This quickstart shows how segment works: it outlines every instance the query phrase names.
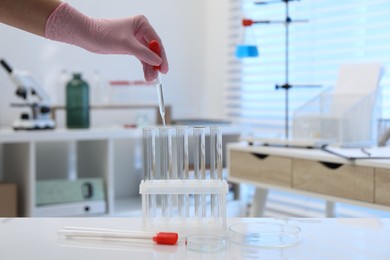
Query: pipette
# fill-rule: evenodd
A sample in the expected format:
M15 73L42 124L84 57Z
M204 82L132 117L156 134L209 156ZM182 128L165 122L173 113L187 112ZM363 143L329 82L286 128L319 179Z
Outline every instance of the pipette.
M66 237L67 238L89 238L112 239L122 239L131 240L135 242L142 242L153 241L157 244L164 245L176 245L178 238L178 234L173 232L159 232L157 233L141 231L134 231L111 229L97 228L77 227L73 227L69 226L62 229L58 230L58 234Z
M159 72L160 66L155 66L152 68L156 71L158 71L158 75L156 81L157 91L158 97L159 109L163 124L164 128L166 126L165 119L165 107L164 102L162 85L161 76ZM151 40L149 44L149 48L154 52L160 56L161 50L159 43L155 40Z

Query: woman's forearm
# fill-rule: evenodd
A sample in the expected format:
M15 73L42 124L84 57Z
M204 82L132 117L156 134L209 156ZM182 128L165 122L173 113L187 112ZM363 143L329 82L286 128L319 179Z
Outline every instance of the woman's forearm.
M92 52L102 54L112 54L133 55L139 59L143 66L144 74L146 81L151 81L157 78L158 74L154 67L159 65L159 71L164 74L168 72L168 63L164 47L160 38L146 17L142 15L113 19L97 19L87 16L68 4L59 0L0 0L0 23L4 23L9 25L55 41L66 43L78 46ZM158 55L149 48L149 43L154 40L158 41L161 51Z
M44 36L45 28L45 24L47 19L50 15L62 2L58 0L0 0L0 22L41 36Z

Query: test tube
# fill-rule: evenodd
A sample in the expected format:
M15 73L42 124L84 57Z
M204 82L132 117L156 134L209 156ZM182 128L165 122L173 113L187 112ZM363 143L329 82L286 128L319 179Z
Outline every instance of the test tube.
M222 132L220 128L216 126L212 126L210 129L210 178L215 179L222 180L222 144ZM211 197L211 214L213 217L217 217L217 212L219 212L219 208L218 199L217 195L212 194Z
M216 126L212 126L211 128L210 126L210 174L212 179L217 179L221 180L223 179L222 172L222 166L223 168L222 161L222 132L220 128Z
M167 180L172 179L172 141L172 128L163 127L159 129L159 139L160 143L159 147L160 165L160 175L161 179ZM169 216L171 212L171 200L170 195L162 195L161 202L161 208L163 217Z
M189 166L188 143L188 129L186 126L176 127L176 153L177 159L176 163L177 167L177 178L182 180L189 179ZM183 216L183 209L185 212L185 216L189 218L189 195L180 195L178 198L178 210L179 216Z
M193 130L194 153L194 171L195 179L205 179L205 127L194 127ZM205 197L204 195L194 195L195 203L194 201L195 211L195 216L199 216L200 212L199 211L200 204L202 208L202 217L205 217L206 212Z
M151 180L155 179L156 170L155 149L155 128L143 128L143 160L144 176L144 180ZM146 206L149 207L147 211L151 215L148 217L155 217L156 205L156 195L150 194L147 198L148 202Z
M155 129L153 128L143 128L143 154L144 158L143 162L144 170L144 180L151 180L155 178Z

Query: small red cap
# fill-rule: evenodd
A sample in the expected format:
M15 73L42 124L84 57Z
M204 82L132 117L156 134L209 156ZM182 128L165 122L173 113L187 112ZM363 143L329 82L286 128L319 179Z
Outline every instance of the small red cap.
M178 235L177 233L169 232L158 232L153 238L153 242L154 240L157 244L166 245L175 245L178 239Z
M149 42L149 49L156 53L156 54L160 56L161 50L159 43L157 40L153 40ZM152 68L156 71L160 69L160 66L155 66Z
M243 19L242 22L242 24L244 27L253 25L254 21L253 23L253 20L249 19Z

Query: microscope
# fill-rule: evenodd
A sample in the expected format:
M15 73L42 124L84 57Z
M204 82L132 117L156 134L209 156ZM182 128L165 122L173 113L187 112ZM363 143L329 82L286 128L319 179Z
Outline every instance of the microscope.
M43 90L43 88L39 85L28 71L13 70L5 60L0 59L0 62L2 66L8 73L11 80L17 88L15 94L22 99L23 99L24 103L11 103L11 106L18 107L31 107L31 113L24 112L20 114L20 118L14 121L12 126L14 130L42 130L53 129L55 128L55 124L51 117L51 110L49 97Z

